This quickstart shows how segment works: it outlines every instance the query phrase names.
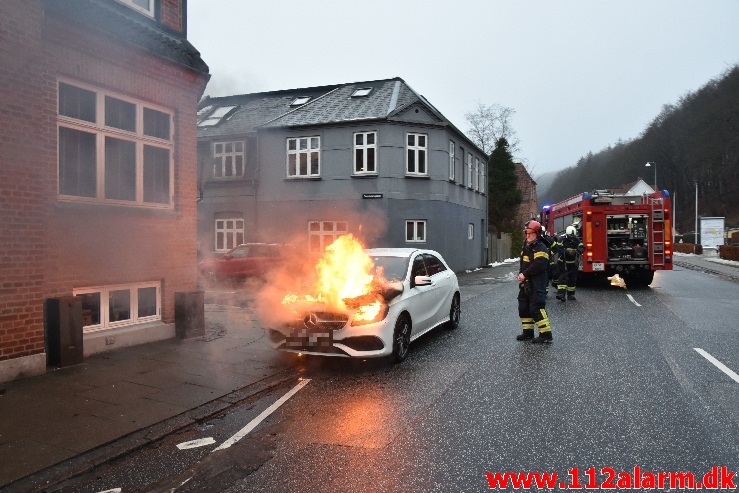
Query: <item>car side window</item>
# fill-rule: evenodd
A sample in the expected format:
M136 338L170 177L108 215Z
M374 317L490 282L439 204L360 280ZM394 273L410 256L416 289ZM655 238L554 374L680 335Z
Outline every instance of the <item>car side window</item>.
M423 260L423 256L419 255L414 259L411 274L412 278L416 276L426 276L427 274L426 268Z
M442 272L447 269L442 262L438 258L433 255L429 254L424 254L424 259L426 263L427 267L428 276L432 276L440 272Z
M248 256L248 251L249 251L248 247L242 247L234 249L229 255L233 258L243 258L247 256Z

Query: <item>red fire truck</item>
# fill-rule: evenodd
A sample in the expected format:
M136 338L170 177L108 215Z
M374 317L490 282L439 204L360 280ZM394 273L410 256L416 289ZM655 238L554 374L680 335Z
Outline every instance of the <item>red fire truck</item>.
M611 276L618 273L630 285L648 285L652 282L655 270L672 270L671 206L669 193L665 190L643 195L619 195L607 190L596 190L590 193L586 192L544 208L541 214L541 222L547 231L556 235L562 233L568 225L574 225L586 249L580 261L579 274Z

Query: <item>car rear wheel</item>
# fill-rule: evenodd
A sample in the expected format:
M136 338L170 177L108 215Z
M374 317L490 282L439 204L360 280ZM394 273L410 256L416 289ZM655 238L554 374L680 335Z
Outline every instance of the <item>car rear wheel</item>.
M455 293L452 300L451 305L449 316L449 320L446 325L447 328L452 330L458 328L461 316L461 308L460 297L458 293Z
M406 359L409 349L411 333L411 323L409 318L406 314L401 314L396 321L393 338L393 347L392 358L394 363L399 363Z

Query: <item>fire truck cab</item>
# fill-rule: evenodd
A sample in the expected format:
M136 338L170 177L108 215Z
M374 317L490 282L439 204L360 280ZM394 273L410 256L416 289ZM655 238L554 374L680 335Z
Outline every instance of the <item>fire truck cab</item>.
M610 276L617 273L630 285L649 285L653 280L655 270L672 270L672 249L670 205L669 193L665 190L643 195L619 195L607 190L595 190L591 193L586 192L544 208L541 214L542 223L547 230L555 235L562 233L568 225L574 225L586 249L580 260L579 275Z

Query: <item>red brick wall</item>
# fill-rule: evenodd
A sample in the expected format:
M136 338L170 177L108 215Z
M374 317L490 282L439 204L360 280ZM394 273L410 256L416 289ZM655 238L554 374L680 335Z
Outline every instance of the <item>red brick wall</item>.
M204 83L197 73L68 24L43 15L40 1L4 0L0 4L0 129L0 326L0 360L44 352L43 299L71 294L73 288L161 280L162 286L163 320L174 321L174 292L196 290L196 105ZM174 210L166 211L104 205L61 202L57 200L57 142L56 109L58 75L172 109L174 113Z
M45 75L47 61L41 39L41 9L39 3L22 0L3 0L0 4L0 117L0 360L40 353L44 351L43 311L42 307L44 272L44 264L51 253L46 241L45 228L54 190L56 174L50 174L47 163L54 159L54 128L50 125L55 117L50 111L49 104L53 87L51 79Z
M535 215L539 212L537 203L536 184L529 174L526 170L523 164L516 163L517 185L522 194L523 200L518 209L517 218L518 216L518 224L522 224L531 219L533 213Z
M182 4L183 0L161 0L161 23L179 32L182 32Z

